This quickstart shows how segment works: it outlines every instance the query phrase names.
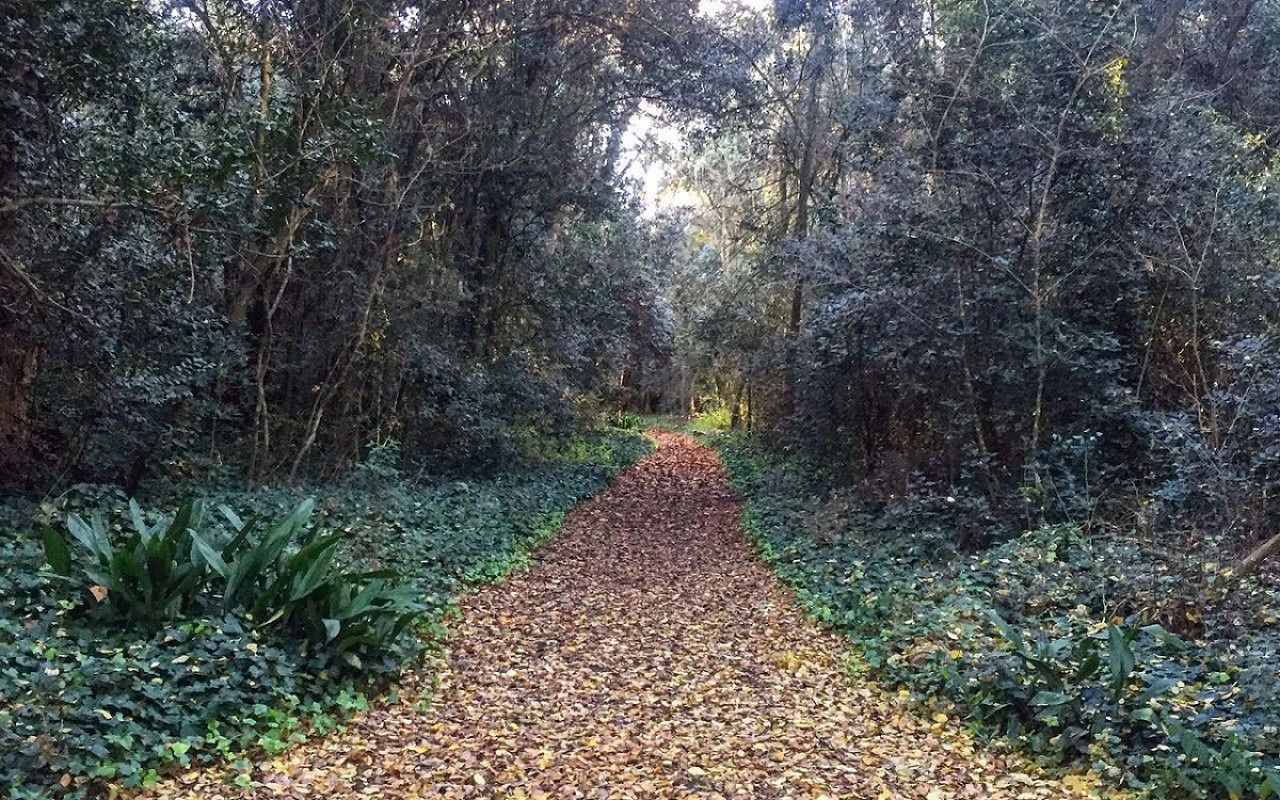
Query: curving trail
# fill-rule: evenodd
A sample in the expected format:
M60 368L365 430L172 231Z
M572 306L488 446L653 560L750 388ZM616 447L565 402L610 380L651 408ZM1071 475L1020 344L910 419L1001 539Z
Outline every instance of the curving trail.
M575 512L532 570L464 599L440 685L425 708L408 700L374 710L348 725L346 732L255 765L253 794L260 797L526 798L1005 798L1021 800L1078 796L1059 784L1020 770L1017 760L977 749L953 724L920 716L874 685L848 682L842 641L807 622L786 591L748 551L725 471L711 451L683 437L655 432L660 449ZM214 772L179 775L147 796L212 798L241 796Z

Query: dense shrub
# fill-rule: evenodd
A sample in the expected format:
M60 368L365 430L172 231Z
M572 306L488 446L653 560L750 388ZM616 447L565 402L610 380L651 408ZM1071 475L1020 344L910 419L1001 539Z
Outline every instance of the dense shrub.
M923 702L956 704L979 730L1007 737L1048 764L1084 763L1111 782L1145 790L1155 797L1266 797L1280 790L1280 718L1276 698L1274 623L1228 638L1223 628L1206 625L1199 608L1181 607L1198 622L1181 636L1155 621L1170 577L1137 540L1086 536L1074 524L1044 527L966 555L956 546L961 534L937 516L920 526L905 513L875 512L855 500L833 517L823 482L801 465L741 443L721 442L736 487L748 500L745 526L756 545L819 620L850 637L861 648L867 665L880 677L910 689ZM1259 587L1256 611L1268 608Z
M1280 352L1272 341L1261 337L1245 337L1215 344L1214 354L1220 363L1220 377L1204 402L1194 409L1150 414L1147 419L1155 464L1163 476L1154 494L1154 512L1159 529L1180 532L1180 547L1190 540L1209 550L1252 543L1261 537L1272 535L1280 516L1276 498L1280 496Z

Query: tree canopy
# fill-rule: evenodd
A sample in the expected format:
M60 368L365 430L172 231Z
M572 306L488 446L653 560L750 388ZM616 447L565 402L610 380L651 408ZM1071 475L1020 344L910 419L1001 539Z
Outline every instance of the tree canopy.
M244 465L252 483L343 467L370 445L393 438L414 449L472 462L501 457L505 440L523 427L562 428L587 398L597 398L652 327L657 246L621 183L622 135L639 103L649 99L700 109L726 102L694 80L716 39L688 2L616 3L223 2L67 3L25 0L7 6L0 52L6 129L0 156L0 293L6 298L0 318L0 471L9 487L33 488L52 480L119 480L130 486L167 461L228 460Z

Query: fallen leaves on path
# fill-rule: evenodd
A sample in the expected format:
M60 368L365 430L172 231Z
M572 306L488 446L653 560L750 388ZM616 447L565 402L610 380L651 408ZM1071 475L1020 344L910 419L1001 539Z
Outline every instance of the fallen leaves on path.
M510 800L541 798L998 798L1012 800L1082 796L1060 783L1034 776L1010 758L981 750L944 718L917 713L874 685L846 681L844 643L808 622L776 579L751 555L740 531L737 503L715 454L686 439L658 432L660 449L570 516L561 535L541 552L534 569L462 600L463 616L451 637L449 664L427 708L407 700L369 712L339 734L256 764L254 794L264 797L506 798ZM179 776L148 793L156 797L236 797L218 773L197 772Z

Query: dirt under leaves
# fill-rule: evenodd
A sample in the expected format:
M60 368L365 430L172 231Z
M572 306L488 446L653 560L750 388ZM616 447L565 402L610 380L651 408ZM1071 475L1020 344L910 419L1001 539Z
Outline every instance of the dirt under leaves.
M525 798L1050 798L1083 796L1080 779L1051 782L1013 758L978 749L954 721L914 711L882 687L847 680L845 647L838 637L819 630L797 610L789 594L750 552L739 528L739 511L724 470L712 452L688 439L657 432L660 449L571 515L558 539L539 553L534 569L462 600L463 615L450 638L448 664L427 704L408 696L353 720L343 732L252 764L253 794L264 797ZM181 774L146 794L155 797L213 798L238 796L222 771Z

